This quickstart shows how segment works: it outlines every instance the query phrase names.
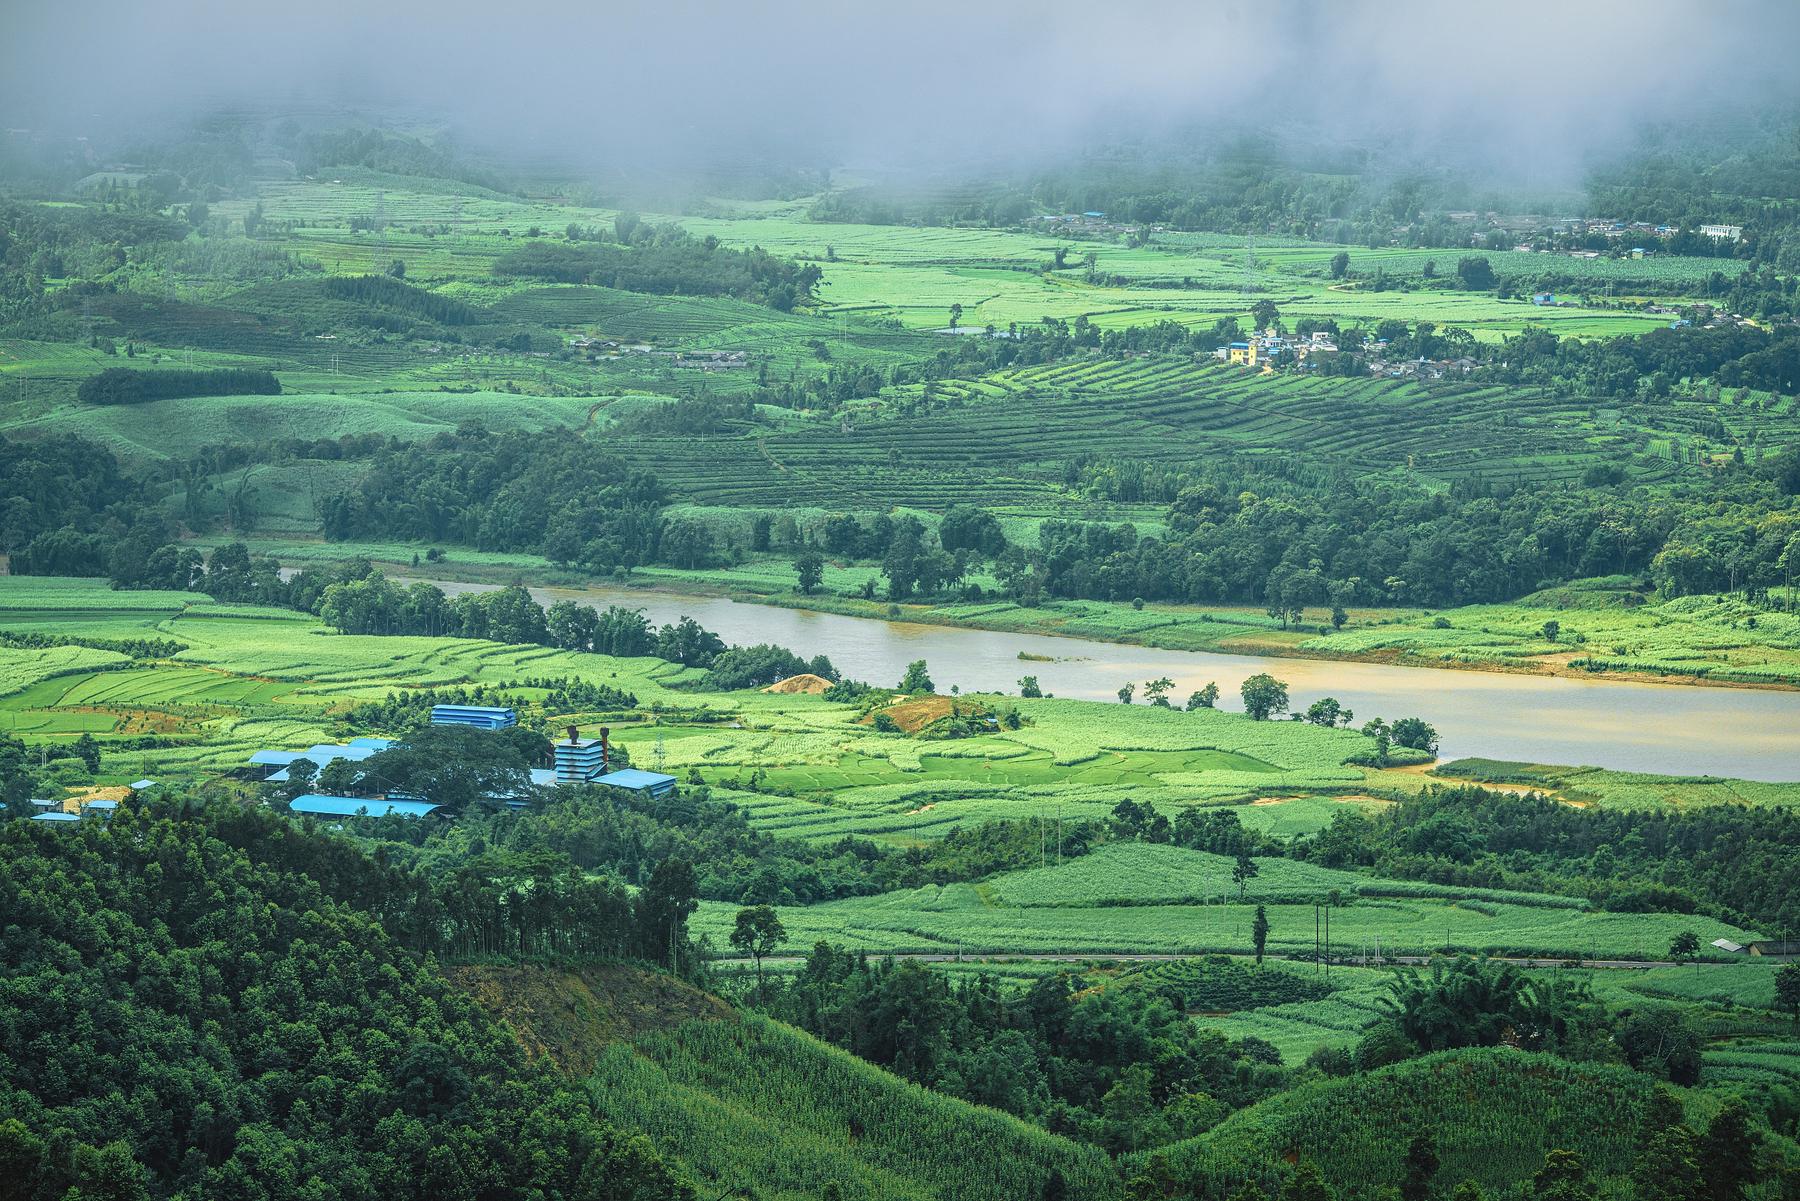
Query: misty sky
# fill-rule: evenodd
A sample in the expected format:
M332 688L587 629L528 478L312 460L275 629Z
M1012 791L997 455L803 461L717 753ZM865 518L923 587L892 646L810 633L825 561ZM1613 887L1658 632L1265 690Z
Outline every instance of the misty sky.
M540 153L558 147L576 158L715 156L775 147L801 161L1014 162L1118 138L1213 126L1241 134L1272 114L1332 137L1447 143L1523 169L1549 170L1627 137L1643 121L1680 120L1719 106L1793 104L1800 92L1790 60L1800 41L1800 2L1537 1L1491 4L1399 2L1035 3L599 3L325 0L279 5L245 0L6 0L0 3L0 125L82 130L87 124L187 113L227 103L397 105L435 114L475 137Z

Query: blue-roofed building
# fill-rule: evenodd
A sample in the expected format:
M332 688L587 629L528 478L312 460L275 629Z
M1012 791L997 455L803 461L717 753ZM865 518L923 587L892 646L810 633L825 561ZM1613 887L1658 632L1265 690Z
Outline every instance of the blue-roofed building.
M626 768L599 776L594 783L604 786L643 792L654 798L666 796L674 790L678 780L673 776L630 768Z
M359 798L312 794L307 794L295 798L289 805L291 811L299 814L327 817L352 817L361 816L378 817L396 815L411 818L423 817L439 811L439 806L427 800L391 798Z
M285 782L290 778L286 770L295 761L304 758L321 768L337 759L360 761L397 745L396 740L374 737L362 737L345 744L316 744L303 751L261 750L254 752L247 761L250 766L277 769L260 777L272 782Z
M30 798L28 804L33 807L42 810L60 807L60 802L55 800L40 798Z
M578 731L571 727L569 739L554 742L553 749L556 782L561 783L586 783L606 772L608 754L606 731L602 729L600 738L583 739L578 736Z
M517 723L516 713L512 708L445 704L433 706L430 719L432 725L461 725L490 730L514 727Z
M81 817L77 814L65 812L59 810L43 812L34 815L31 819L35 821L72 823L81 821Z
M83 801L80 806L82 813L95 812L107 817L119 808L119 801L103 798Z

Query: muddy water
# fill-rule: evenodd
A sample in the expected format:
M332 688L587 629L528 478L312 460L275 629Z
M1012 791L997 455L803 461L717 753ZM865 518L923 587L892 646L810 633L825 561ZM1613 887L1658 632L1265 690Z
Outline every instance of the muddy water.
M613 604L640 609L656 624L691 616L732 644L776 643L807 657L822 653L851 678L896 684L912 660L925 659L939 690L1017 692L1020 676L1035 674L1046 694L1113 701L1121 684L1135 682L1141 699L1144 681L1169 676L1178 703L1211 680L1221 688L1221 707L1237 709L1237 689L1246 676L1265 671L1288 683L1295 709L1330 695L1363 718L1421 716L1438 727L1443 757L1477 756L1683 775L1720 775L1771 781L1800 780L1800 693L1685 686L1162 650L1056 636L981 631L809 612L724 599L601 587L588 589L533 588L541 604L569 598L603 608ZM492 586L431 581L451 594Z

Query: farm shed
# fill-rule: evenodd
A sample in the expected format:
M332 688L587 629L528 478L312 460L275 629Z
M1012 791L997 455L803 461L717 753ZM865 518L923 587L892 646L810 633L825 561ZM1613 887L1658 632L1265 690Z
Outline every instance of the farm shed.
M377 817L396 815L412 818L422 817L438 812L439 806L426 800L387 798L358 798L305 793L289 803L291 812L317 816L348 817L364 816Z
M643 792L652 797L662 797L673 791L677 782L675 777L636 769L626 768L600 776L594 783L605 786Z
M1739 953L1747 950L1744 945L1726 938L1713 939L1710 945L1720 950L1730 953Z
M512 727L517 724L516 712L508 707L474 706L443 704L432 707L430 721L433 726L460 725L489 730L494 730Z
M35 821L56 822L77 822L81 820L80 815L61 811L50 811L36 814L30 819Z

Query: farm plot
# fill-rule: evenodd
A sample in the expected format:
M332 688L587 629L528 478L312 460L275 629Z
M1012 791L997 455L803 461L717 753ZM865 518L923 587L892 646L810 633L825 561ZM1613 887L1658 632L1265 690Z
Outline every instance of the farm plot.
M985 905L973 886L907 892L781 910L789 940L800 946L822 940L869 952L1058 953L1244 954L1249 948L1254 903L1241 904L1004 908ZM1694 927L1705 940L1746 935L1723 923L1674 915L1583 914L1569 909L1422 901L1361 902L1333 912L1333 946L1372 952L1378 942L1383 954L1426 955L1450 949L1565 957L1645 958L1664 953L1673 935ZM1268 904L1272 948L1283 955L1311 952L1314 910L1310 904ZM703 902L693 929L723 945L738 907L720 902Z

